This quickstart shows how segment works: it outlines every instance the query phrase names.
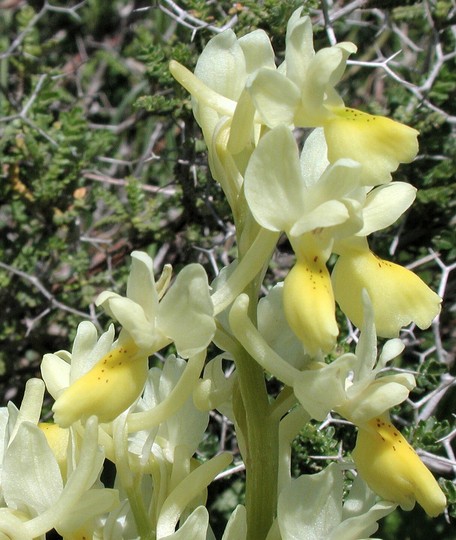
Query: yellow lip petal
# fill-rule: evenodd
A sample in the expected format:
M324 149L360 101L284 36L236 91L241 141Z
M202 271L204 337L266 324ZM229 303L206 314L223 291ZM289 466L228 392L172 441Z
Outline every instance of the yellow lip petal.
M61 428L59 425L52 423L39 423L38 427L42 430L59 466L63 478L66 479L67 469L67 454L69 438L69 430Z
M306 350L310 355L315 356L319 350L330 352L334 346L338 332L338 328L335 318L335 303L329 273L321 256L316 255L307 259L298 260L285 279L283 293L284 310L287 321L293 331L303 344Z
M110 422L130 406L139 396L144 386L147 377L148 367L148 358L137 347L132 341L110 351L94 365L94 367L65 390L56 401L53 408L55 422L62 427L68 427L77 420L84 420L92 415L96 415L100 422Z
M441 300L417 275L399 265L378 258L373 253L367 250L348 252L340 256L333 270L332 277L335 296L340 307L356 326L361 327L363 323L362 289L366 289L371 300L374 311L376 329L378 336L390 338L397 336L401 328L413 321L422 329L427 328L439 313Z
M446 499L435 479L403 436L389 421L387 417L376 417L359 428L356 446L352 454L359 473L373 491L386 500L398 503L405 510L411 510L417 501L429 516L435 517L444 511L446 504Z
M332 163L343 157L352 159L361 163L363 180L366 185L375 185L391 181L391 173L397 169L400 163L408 163L412 161L418 152L418 144L417 140L418 132L414 129L385 117L372 115L350 108L332 109L335 114L325 121L324 129L328 148L328 159Z

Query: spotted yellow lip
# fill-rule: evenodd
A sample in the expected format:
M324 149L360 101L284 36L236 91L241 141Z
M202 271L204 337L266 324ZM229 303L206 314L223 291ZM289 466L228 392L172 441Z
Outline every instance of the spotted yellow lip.
M402 435L393 425L386 415L374 418L359 428L356 446L352 454L358 470L362 477L373 490L384 499L397 503L405 510L411 510L417 501L430 517L435 517L442 513L446 506L446 498L432 474L420 459L416 452Z
M106 354L85 374L65 390L58 398L53 407L55 422L62 427L68 427L77 420L84 420L92 415L96 415L100 422L110 422L130 406L138 398L142 391L147 377L148 367L148 356L140 351L134 341L129 340Z

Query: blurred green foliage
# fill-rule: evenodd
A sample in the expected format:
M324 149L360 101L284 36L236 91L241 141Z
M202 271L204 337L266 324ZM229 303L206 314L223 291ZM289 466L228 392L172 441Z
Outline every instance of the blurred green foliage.
M99 319L93 301L102 289L124 290L131 250L142 249L154 256L159 267L168 262L176 266L198 259L214 277L213 260L221 267L231 251L231 228L228 208L207 169L205 148L192 115L189 96L170 76L167 65L172 57L192 69L202 49L217 29L230 24L239 36L260 27L269 33L279 61L283 59L286 20L302 2L296 0L227 2L181 1L178 6L193 17L187 26L160 9L165 3L140 0L88 0L84 2L2 2L0 13L0 375L4 400L20 401L26 379L38 373L42 354L68 347L78 324L84 317L103 327L107 320ZM451 1L424 2L402 1L385 2L382 9L368 2L363 10L346 11L344 16L333 18L332 27L339 41L350 40L359 45L355 60L378 63L373 67L352 65L340 87L348 105L406 122L420 131L420 157L413 163L400 168L394 179L412 182L419 190L416 203L403 221L372 239L376 253L404 264L413 264L433 249L447 266L456 258L455 210L456 106L455 16ZM399 367L417 371L418 389L410 396L416 401L435 391L445 375L453 376L455 286L451 279L445 289L444 308L437 334L421 332ZM338 454L340 439L345 454L353 447L354 430L332 425L323 430L311 423L296 439L293 450L294 474L319 471L327 462L314 457ZM407 418L409 439L423 450L443 456L440 440L454 430L455 391L446 393L432 417L415 425L412 407L397 412ZM382 538L454 538L454 533L443 516L436 523L417 511L412 514L396 513L383 521ZM211 493L211 509L222 521L243 495L242 479L226 480ZM327 47L329 36L319 1L305 1L305 9L315 20L315 48ZM436 288L446 277L434 260L417 271ZM455 515L456 494L449 470L442 481L450 501L450 517ZM221 441L214 425L202 453L215 454ZM283 276L285 269L277 258L271 268L271 278ZM387 64L398 78L388 75L378 62L403 51ZM446 363L434 350L446 351Z

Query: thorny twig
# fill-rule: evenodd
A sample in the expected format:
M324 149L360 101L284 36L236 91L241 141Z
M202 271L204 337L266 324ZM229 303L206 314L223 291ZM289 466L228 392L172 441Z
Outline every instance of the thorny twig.
M203 21L192 14L188 11L181 7L175 2L171 0L164 0L157 2L156 6L155 6L178 24L192 30L191 40L193 40L197 32L203 29L207 29L215 33L220 33L227 29L232 28L236 23L238 19L237 15L233 15L227 23L221 26L217 26ZM135 11L148 10L152 8L148 7L146 8L140 8Z
M433 58L433 62L423 82L419 85L414 84L399 76L390 66L391 62L402 50L397 51L386 59L379 50L379 58L375 60L366 62L349 60L347 64L373 68L380 68L391 78L406 88L416 98L410 102L409 108L415 108L419 105L423 105L442 116L443 120L451 125L456 125L456 116L450 114L438 106L429 99L428 94L445 65L456 57L455 51L444 54L440 34L436 29L427 0L424 4L426 17L433 33L429 47L433 47L429 54ZM320 24L324 24L329 43L333 45L338 42L333 25L335 21L369 4L366 0L356 0L345 5L342 9L327 0L322 0L322 12L317 20ZM403 44L403 49L410 49L416 56L423 52L423 48L415 44L407 35L405 31L389 21L384 12L378 9L370 9L365 10L376 14L382 21L383 30L389 28L399 39ZM455 24L452 31L456 32Z
M29 274L2 262L0 262L0 267L18 276L32 284L46 299L52 308L71 313L85 319L88 319L96 325L100 330L101 328L96 317L92 311L92 313L87 313L71 307L59 301L55 297L41 282L37 277ZM28 327L27 333L30 332L35 322L39 320L41 317L45 316L50 309L50 307L46 307L40 315L31 321Z

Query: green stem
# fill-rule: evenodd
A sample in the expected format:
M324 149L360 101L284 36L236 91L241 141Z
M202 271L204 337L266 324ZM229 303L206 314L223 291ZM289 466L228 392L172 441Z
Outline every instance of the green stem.
M242 349L236 357L238 379L244 414L244 418L240 421L240 425L245 424L245 431L246 455L243 456L246 468L246 493L247 525L247 540L264 540L271 526L276 513L277 499L278 449L278 422L273 420L270 415L270 408L263 370L247 352Z
M139 476L135 479L136 481L132 485L126 488L126 492L134 518L139 536L143 540L155 540L155 531L153 531L149 520L147 514L142 495L139 490L140 482L140 478Z
M277 503L278 449L278 421L271 416L271 407L265 381L264 370L246 350L240 346L235 357L239 389L242 405L242 419L239 425L244 427L245 449L244 461L246 468L246 493L247 527L247 540L264 540L272 524L276 513ZM256 316L258 292L261 281L262 273L243 291L250 297L249 308L249 316L251 321L256 324Z
M271 407L265 381L264 370L239 342L233 354L236 366L239 400L234 400L234 411L238 428L242 431L244 451L243 457L246 469L246 484L245 505L247 513L247 540L265 540L276 515L279 450L279 422L276 417L271 415ZM239 258L238 266L223 288L230 292L225 299L221 291L217 291L220 295L220 303L227 307L242 291L249 297L248 316L253 324L257 324L257 313L258 295L265 272L279 235L258 227L245 202L243 223L236 223Z

